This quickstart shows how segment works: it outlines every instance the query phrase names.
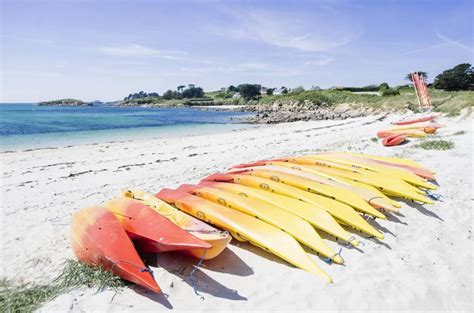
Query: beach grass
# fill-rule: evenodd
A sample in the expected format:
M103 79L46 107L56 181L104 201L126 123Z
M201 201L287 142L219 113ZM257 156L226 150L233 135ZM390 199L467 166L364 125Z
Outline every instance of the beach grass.
M0 281L0 312L32 312L38 308L44 303L52 300L58 296L67 292L74 288L85 287L92 288L96 288L100 291L106 288L118 289L125 286L124 282L116 276L99 268L91 267L80 262L72 260L68 260L65 264L64 268L61 274L51 282L46 284L20 283L4 279Z
M282 95L261 95L259 99L247 102L243 99L219 99L222 103L237 104L245 104L249 105L256 104L270 104L279 101L293 101L301 103L305 101L309 101L317 105L329 106L329 107L341 104L350 104L356 107L366 107L376 109L402 110L407 108L414 111L418 111L418 101L412 88L399 88L399 95L387 96L380 96L373 94L362 94L344 90L313 90L294 92ZM458 116L463 108L472 108L474 105L474 91L455 91L451 92L430 88L429 90L434 110L441 112L446 113L450 116ZM211 98L215 97L215 93L206 93L206 96Z
M454 148L454 144L452 141L440 140L425 140L415 146L415 147L427 150L449 150Z
M0 311L5 312L31 312L38 308L43 303L52 299L61 293L55 286L49 285L35 285L22 283L20 284L15 284L11 281L4 279L0 281Z

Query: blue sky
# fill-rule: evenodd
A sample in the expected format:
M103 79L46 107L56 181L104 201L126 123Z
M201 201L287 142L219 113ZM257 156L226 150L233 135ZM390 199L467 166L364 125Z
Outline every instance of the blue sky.
M282 86L295 87L301 85L307 88L316 85L327 88L334 85L359 86L382 82L401 84L406 73L412 70L428 71L431 80L442 71L459 63L472 62L473 50L473 6L471 1L422 1L418 0L402 1L156 1L149 0L111 1L43 1L1 0L1 102L29 102L67 97L89 100L115 100L141 90L162 93L181 84L193 83L209 90L240 83L258 83L271 87Z

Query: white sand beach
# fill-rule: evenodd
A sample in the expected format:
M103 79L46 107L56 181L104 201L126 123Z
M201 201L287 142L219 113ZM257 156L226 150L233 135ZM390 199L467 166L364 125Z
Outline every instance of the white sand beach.
M304 154L326 150L349 151L410 158L437 172L441 200L430 206L404 202L399 215L392 215L385 221L370 221L386 235L381 244L365 238L358 233L353 234L365 244L356 249L343 247L342 252L346 265L328 265L316 256L311 256L334 280L334 284L327 284L319 278L289 265L276 257L254 246L233 241L222 255L213 260L205 261L194 274L197 290L204 298L194 294L190 274L198 260L176 253L161 254L149 259L154 276L166 295L155 295L133 285L117 292L110 290L80 289L61 296L40 308L44 312L82 312L167 311L172 308L176 311L286 311L460 311L473 312L473 241L472 234L473 212L472 176L473 150L473 117L440 118L439 122L448 126L439 130L437 136L455 143L454 150L439 151L425 150L413 146L420 140L414 139L406 145L388 148L370 139L401 115L392 115L382 121L378 115L352 119L287 123L275 125L252 125L247 129L216 134L140 140L1 153L2 177L2 277L18 280L45 282L59 274L64 261L74 256L70 248L69 232L72 213L83 207L99 204L118 194L121 189L132 187L155 193L164 187L176 187L183 183L197 183L201 178L239 163L261 159ZM328 239L328 244L337 251L340 244Z

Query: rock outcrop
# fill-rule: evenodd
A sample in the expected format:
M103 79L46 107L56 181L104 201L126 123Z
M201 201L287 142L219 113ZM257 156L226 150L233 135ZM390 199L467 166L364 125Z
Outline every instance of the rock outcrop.
M245 121L252 123L267 123L269 124L276 123L315 120L340 119L359 117L377 113L380 111L369 107L364 107L360 105L342 104L336 106L332 106L325 103L319 104L315 104L309 100L299 101L280 101L278 100L272 103L258 103L254 105L249 105L245 107L245 111L255 112L255 115L250 117Z

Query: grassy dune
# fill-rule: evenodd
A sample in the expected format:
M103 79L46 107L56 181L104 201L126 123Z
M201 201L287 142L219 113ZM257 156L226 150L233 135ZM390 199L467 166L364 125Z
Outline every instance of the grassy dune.
M294 101L301 102L310 101L315 105L329 107L341 104L348 104L356 106L369 107L376 109L384 109L401 110L406 108L416 111L418 108L418 101L412 88L400 88L400 95L388 96L382 96L370 94L360 94L349 91L337 90L304 91L300 92L294 92L283 95L262 95L258 99L247 101L241 98L240 99L226 98L219 97L220 92L209 92L205 94L205 98L195 99L177 99L167 100L160 98L149 97L130 101L125 101L121 104L133 106L139 105L162 106L173 106L181 104L188 105L197 105L201 104L212 105L212 104L219 105L223 104L234 105L248 105L271 104L277 101L286 102ZM430 89L430 93L435 111L447 113L452 116L458 114L463 108L469 108L474 106L474 91L448 92L434 89Z

